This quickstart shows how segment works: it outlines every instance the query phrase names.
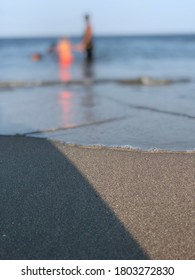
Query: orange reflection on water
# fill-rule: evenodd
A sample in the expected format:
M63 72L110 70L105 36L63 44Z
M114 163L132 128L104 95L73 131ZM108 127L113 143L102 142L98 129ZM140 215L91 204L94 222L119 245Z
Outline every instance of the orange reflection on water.
M58 96L59 98L59 102L62 113L63 123L66 127L72 126L74 124L71 122L72 114L72 100L73 96L71 92L67 91L62 91L64 92L60 92Z
M71 79L71 75L70 70L71 62L67 63L69 62L60 61L59 59L59 75L60 81L65 82L70 81Z
M62 112L63 125L66 127L70 127L71 126L75 124L71 120L73 116L73 110L72 112L73 104L73 94L69 91L65 90L65 91L60 92L58 96L59 100L59 104ZM60 59L58 60L59 70L59 77L60 81L65 82L66 82L70 81L72 77L71 76L70 68L72 64L73 60L66 60Z

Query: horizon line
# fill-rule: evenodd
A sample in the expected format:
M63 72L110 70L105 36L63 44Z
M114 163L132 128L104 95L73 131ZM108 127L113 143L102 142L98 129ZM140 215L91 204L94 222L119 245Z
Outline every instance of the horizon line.
M195 31L193 32L170 32L152 33L126 33L122 34L117 33L99 34L95 34L94 37L135 37L154 36L179 36L184 35L182 36L189 35L195 35ZM53 34L49 35L43 34L45 35L15 35L1 36L0 34L0 39L29 39L38 38L42 39L53 38L59 38L64 36L63 34ZM73 37L82 37L82 35L78 34L68 34L70 35L66 35L66 37L70 38Z

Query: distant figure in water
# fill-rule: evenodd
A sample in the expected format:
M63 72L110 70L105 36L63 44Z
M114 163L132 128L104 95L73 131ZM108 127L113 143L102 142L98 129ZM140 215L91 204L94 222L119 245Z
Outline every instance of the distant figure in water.
M86 15L85 17L86 25L82 42L79 45L78 44L76 49L79 51L84 51L86 55L86 62L91 62L93 59L93 47L94 49L93 42L93 35L92 28L90 23L90 19L89 15Z
M83 39L83 44L86 55L86 59L89 63L90 62L93 60L93 34L89 15L87 15L85 16L86 26Z
M59 63L62 65L68 65L72 63L74 59L72 52L72 48L73 48L70 41L66 38L62 38L58 43L56 48L57 56L58 54Z
M36 61L34 62L42 60L42 55L40 53L36 53L34 54L33 54L31 58L32 58L32 61Z

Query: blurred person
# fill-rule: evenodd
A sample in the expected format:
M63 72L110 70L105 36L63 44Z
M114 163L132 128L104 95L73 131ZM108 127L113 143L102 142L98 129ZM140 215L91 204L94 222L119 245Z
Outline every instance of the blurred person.
M62 82L67 82L72 79L71 78L70 71L70 67L74 59L74 57L72 51L73 47L70 41L66 38L61 38L58 42L56 46L55 50L57 54L59 66L59 77Z
M93 34L89 15L87 15L85 16L86 26L83 39L83 43L86 54L86 57L87 61L92 61L93 59Z
M81 51L85 51L86 55L86 60L87 62L91 62L93 59L93 48L94 50L93 41L93 33L89 15L86 15L85 18L86 25L82 42L77 46L77 50Z
M61 38L63 39L60 39L56 47L56 51L58 56L59 62L62 65L69 65L73 62L74 58L72 51L73 46L72 45L70 41L66 38Z
M34 53L31 58L32 60L32 61L36 62L42 60L42 55L39 53Z

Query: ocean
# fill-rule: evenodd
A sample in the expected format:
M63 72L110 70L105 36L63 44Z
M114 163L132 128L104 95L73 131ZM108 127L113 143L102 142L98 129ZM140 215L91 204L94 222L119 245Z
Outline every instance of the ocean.
M92 145L116 147L127 147L131 149L154 150L190 151L195 149L195 35L161 35L157 36L111 36L94 38L94 61L90 65L86 64L83 53L74 52L74 61L70 67L60 67L55 53L48 53L48 48L57 42L58 38L0 39L0 135L12 135L19 134L29 136L44 137L55 140L81 145ZM33 62L31 58L36 51L44 57L38 62ZM69 38L73 44L78 44L82 38Z

